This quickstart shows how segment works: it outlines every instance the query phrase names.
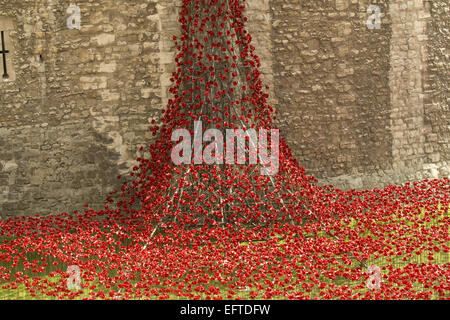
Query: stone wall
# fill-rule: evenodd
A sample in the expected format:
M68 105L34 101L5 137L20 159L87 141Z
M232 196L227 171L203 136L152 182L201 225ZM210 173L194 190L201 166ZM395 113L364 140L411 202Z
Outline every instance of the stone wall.
M426 8L431 17L428 21L426 29L426 36L427 42L426 47L427 55L425 58L426 64L424 88L424 99L425 149L426 156L425 162L433 164L429 167L434 170L441 169L441 175L449 175L450 171L449 166L445 167L445 163L450 163L450 96L450 74L449 70L450 60L450 6L448 1L444 0L426 1Z
M449 175L448 32L449 3L445 0L424 1L380 0L247 0L248 27L261 62L264 83L269 85L270 103L280 111L279 125L300 163L323 183L333 183L342 188L363 188L403 182L409 180ZM147 146L152 136L147 129L151 119L158 119L169 98L170 75L174 70L175 49L171 36L179 34L177 18L181 0L142 0L128 1L106 0L76 0L81 10L81 29L69 29L67 25L69 1L45 0L0 0L0 31L5 31L9 79L0 81L0 216L42 214L80 210L85 202L96 208L102 207L108 192L121 186L115 177L134 167L139 145ZM367 29L367 6L377 4L381 11L381 29Z
M391 34L390 21L382 15L382 25L380 30L369 30L366 25L368 1L334 1L290 0L288 1L272 1L274 21L274 66L276 94L283 119L280 127L285 129L288 141L300 163L313 175L325 180L332 176L367 174L377 170L389 168L392 156L392 138L389 125L390 120L389 81L389 47ZM386 13L386 1L377 1L381 11Z
M161 107L161 89L159 65L160 54L158 21L152 19L157 14L156 1L143 0L130 2L107 0L92 1L84 0L76 1L81 10L81 29L68 29L66 24L69 1L45 0L36 1L24 0L0 0L0 16L12 18L15 28L8 33L14 49L10 57L16 69L16 80L0 81L0 149L0 215L43 214L80 209L85 202L97 207L102 206L107 193L118 186L117 175L128 171L135 163L138 147L147 143L151 135L148 131L149 119L158 117Z
M389 162L388 167L382 167L356 174L346 174L326 179L322 183L330 183L347 188L377 187L389 184L400 184L407 181L450 176L449 150L450 138L448 91L449 83L448 67L449 29L449 3L445 1L417 1L389 0L382 11L387 12L386 18L387 24L383 23L381 28L390 29L388 72L389 99L386 111L389 113L387 130L391 157L387 158ZM378 107L372 103L372 111Z

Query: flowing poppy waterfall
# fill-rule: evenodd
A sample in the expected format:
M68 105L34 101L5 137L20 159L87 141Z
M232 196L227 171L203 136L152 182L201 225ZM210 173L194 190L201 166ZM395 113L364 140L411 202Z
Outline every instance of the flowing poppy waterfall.
M243 26L247 19L243 14L244 7L240 1L184 1L180 16L182 35L174 40L179 52L175 59L176 67L172 80L175 86L170 90L174 96L169 102L160 126L153 128L157 140L150 148L151 160L142 160L137 172L140 182L126 189L132 193L132 204L138 200L143 207L139 211L148 226L154 226L151 235L155 234L156 228L177 229L181 227L197 227L226 226L234 230L244 227L270 226L277 222L288 221L292 224L301 223L305 199L298 190L306 187L308 180L304 175L304 169L298 166L283 138L277 150L270 155L280 163L276 176L263 177L265 169L260 162L254 164L248 163L238 166L227 163L216 165L198 165L198 159L193 159L190 164L182 166L173 164L170 157L173 146L173 132L181 129L193 131L194 141L208 129L229 131L274 130L274 109L266 103L268 95L264 92L259 70L260 62L251 43L251 37ZM252 157L251 151L257 142L251 138L237 146L248 152L247 159ZM195 131L195 124L205 122L205 126ZM204 142L193 146L194 150L203 148ZM234 143L227 140L227 149ZM261 158L261 152L257 152L257 157ZM194 157L198 158L196 150Z
M262 163L249 163L252 154L247 154L244 164L193 164L176 165L171 161L172 135L177 129L187 129L192 137L196 134L194 122L203 121L202 134L208 129L275 129L276 111L268 105L259 71L260 63L244 25L244 0L183 0L179 19L182 35L174 40L178 49L170 99L159 123L150 127L155 137L149 148L149 157L137 159L139 164L130 172L131 181L122 185L117 203L109 197L103 210L87 209L82 213L0 219L0 275L2 292L25 290L32 297L111 299L171 298L208 299L262 298L315 299L446 299L450 294L449 231L449 179L429 180L363 191L343 191L330 186L318 186L293 157L283 137L279 140L279 170L274 176L261 174Z

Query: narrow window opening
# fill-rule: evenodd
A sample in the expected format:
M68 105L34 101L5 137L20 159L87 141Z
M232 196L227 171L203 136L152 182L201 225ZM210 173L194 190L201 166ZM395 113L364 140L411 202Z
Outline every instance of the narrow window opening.
M1 42L0 53L2 56L2 61L3 69L2 78L6 80L7 79L9 79L8 71L7 66L7 54L11 53L10 52L10 51L6 49L5 37L5 33L4 31L0 31L0 40Z

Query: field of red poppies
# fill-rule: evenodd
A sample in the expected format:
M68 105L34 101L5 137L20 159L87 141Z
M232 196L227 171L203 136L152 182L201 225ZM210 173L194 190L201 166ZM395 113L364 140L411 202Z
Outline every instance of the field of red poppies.
M314 178L305 175L305 171L292 155L287 143L281 138L279 153L279 172L273 176L260 175L261 165L206 165L196 164L176 166L171 162L172 134L176 128L191 128L194 121L200 119L214 128L275 128L275 110L267 104L259 71L260 63L251 44L251 37L244 28L243 0L184 0L180 16L182 36L174 39L179 52L175 59L177 68L173 75L172 98L158 121L150 129L156 137L148 149L148 156L140 158L120 190L113 191L102 210L91 209L87 203L84 212L52 214L47 216L19 217L0 220L0 298L7 299L336 299L450 299L449 229L450 179L426 180L364 191L343 191L331 186L319 186Z
M383 189L359 192L325 191L316 198L314 206L324 214L321 219L297 225L284 224L274 225L270 233L244 229L238 232L228 228L217 228L186 230L179 229L176 233L159 234L150 239L138 227L139 216L125 217L112 210L86 210L84 214L9 219L1 221L0 269L2 298L72 299L77 298L104 299L366 299L448 299L450 295L449 230L449 180L445 179L408 184L403 187L391 186ZM68 282L71 275L65 272L70 265L79 265L81 282L79 290L69 289ZM371 265L379 266L379 270L368 270Z

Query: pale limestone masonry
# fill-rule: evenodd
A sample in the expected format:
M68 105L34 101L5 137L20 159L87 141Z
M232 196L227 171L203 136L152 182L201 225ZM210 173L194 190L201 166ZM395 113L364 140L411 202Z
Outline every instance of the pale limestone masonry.
M393 139L392 146L392 154L394 167L403 170L407 168L416 169L423 167L424 156L424 106L423 82L426 54L426 19L430 17L421 1L413 1L409 4L404 1L397 0L390 3L389 11L392 21L392 36L390 52L391 62L389 78L391 94L391 127Z
M159 34L159 52L158 56L159 62L159 66L158 70L161 88L160 96L162 100L161 109L167 105L170 93L169 90L172 83L170 79L175 71L175 65L174 61L176 53L176 50L173 39L174 34L177 38L180 34L178 19L178 14L181 7L181 2L177 0L162 0L156 2L157 14L147 17L150 19L157 21Z
M323 183L332 183L342 188L369 188L425 178L449 176L450 111L449 106L449 0L247 0L248 28L260 59L264 83L269 85L269 101L280 113L278 124L301 165ZM167 105L176 51L171 37L179 35L178 14L182 0L77 0L75 4L81 8L81 29L68 29L66 24L69 1L45 0L0 0L0 30L6 33L8 79L0 84L0 216L42 214L80 210L85 202L101 209L108 192L120 186L115 176L125 173L135 164L139 146L148 144L152 137L148 129L149 121L159 119L161 110ZM368 17L367 8L371 3L380 7L382 28L369 30L366 25Z

